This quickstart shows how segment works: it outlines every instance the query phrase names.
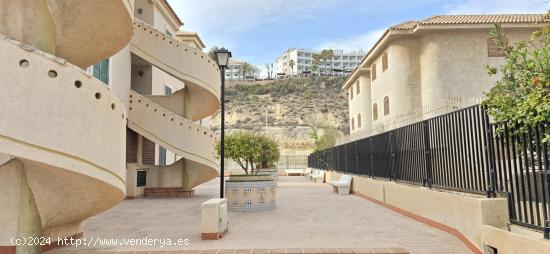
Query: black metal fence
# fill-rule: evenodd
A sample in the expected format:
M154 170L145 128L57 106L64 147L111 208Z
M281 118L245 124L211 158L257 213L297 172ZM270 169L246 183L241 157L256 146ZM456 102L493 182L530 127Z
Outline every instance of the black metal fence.
M542 142L543 135L548 132L548 124L533 128L523 135L512 135L506 126L498 126L490 123L488 115L482 106L476 105L386 132L310 154L308 161L308 167L332 170L378 178L382 178L426 186L487 195L487 197L495 197L497 192L506 193L509 199L510 218L513 223L524 225L550 233L550 185L548 159L549 155L548 144Z

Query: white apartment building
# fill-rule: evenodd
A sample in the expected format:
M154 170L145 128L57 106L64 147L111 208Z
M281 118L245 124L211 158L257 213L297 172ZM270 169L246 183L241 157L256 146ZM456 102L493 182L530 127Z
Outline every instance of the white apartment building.
M258 67L245 61L242 61L230 59L225 75L226 80L237 81L243 81L245 80L250 81L254 81L260 78L261 74L261 69ZM248 64L251 68L251 69L247 74L246 72L246 77L243 77L242 72L242 67L244 64Z
M348 92L350 130L350 136L344 139L351 141L443 114L461 108L479 103L485 94L500 77L488 75L485 66L501 66L505 61L503 53L497 50L494 40L490 37L489 32L496 22L501 24L505 34L512 42L530 38L532 32L545 25L537 22L542 20L543 15L531 14L518 14L516 15L454 15L436 16L419 21L410 21L390 27L372 48L358 67L345 81L342 89Z
M275 61L275 71L278 76L284 76L299 75L311 72L313 64L313 55L322 53L321 52L309 49L295 48L290 48L281 54ZM366 53L362 51L346 52L342 50L335 50L333 59L326 62L322 61L320 62L319 67L318 74L325 74L344 75L351 73L360 63ZM292 67L290 62L294 63Z

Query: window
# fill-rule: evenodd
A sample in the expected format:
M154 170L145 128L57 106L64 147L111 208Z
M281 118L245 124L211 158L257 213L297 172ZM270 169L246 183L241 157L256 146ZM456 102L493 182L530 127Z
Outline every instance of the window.
M384 115L386 115L390 114L389 101L389 97L387 96L385 97L384 98Z
M377 120L378 118L378 110L377 105L375 102L373 105L372 111L373 109L373 120Z
M386 52L384 52L382 56L382 70L384 71L388 69L388 56Z
M376 78L376 64L373 64L371 67L371 79L373 82Z
M159 147L159 152L158 165L163 166L167 165L166 164L166 149L164 147L160 146Z
M356 82L356 94L359 94L360 92L360 83L358 79Z
M505 56L503 51L497 48L496 42L495 42L493 38L487 38L487 47L488 57L503 57Z
M169 86L165 84L165 86L164 90L165 96L168 96L172 94L172 90Z
M148 171L140 170L138 171L136 171L136 187L142 187L146 186L147 172Z
M109 84L109 59L106 59L96 64L91 68L93 69L92 72L93 76L107 85Z
M358 114L357 117L357 127L360 128L361 128L361 114Z
M351 123L351 130L353 131L355 128L355 124L354 119L352 116Z
M350 88L350 100L354 99L353 98L353 85L351 85Z

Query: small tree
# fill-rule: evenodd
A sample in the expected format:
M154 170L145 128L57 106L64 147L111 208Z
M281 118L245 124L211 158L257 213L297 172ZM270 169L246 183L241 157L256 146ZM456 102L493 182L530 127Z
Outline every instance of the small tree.
M320 151L335 146L336 140L340 135L340 133L334 125L328 121L328 120L323 114L317 113L318 114L311 115L304 120L305 124L311 128L312 130L309 136L314 139L314 146L315 144L314 152Z
M249 132L236 132L225 136L225 157L234 161L244 170L247 175L257 174L260 171L254 171L258 166L264 163L271 165L279 159L280 155L277 143L273 140L263 135ZM220 157L220 143L216 142L216 149Z
M490 76L499 73L503 76L490 91L483 102L488 108L489 114L498 122L507 122L514 132L524 132L531 127L550 122L550 26L546 26L541 30L533 33L531 39L511 44L504 35L501 26L497 24L490 32L499 50L504 53L506 61L504 65L497 68L487 66ZM544 141L550 142L550 130L546 130Z

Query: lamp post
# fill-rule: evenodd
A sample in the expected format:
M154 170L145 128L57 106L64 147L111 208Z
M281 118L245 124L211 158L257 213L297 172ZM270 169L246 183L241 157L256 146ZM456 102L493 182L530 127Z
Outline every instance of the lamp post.
M216 60L220 70L221 80L221 97L220 101L221 107L221 122L220 127L221 131L220 148L220 198L224 198L224 168L225 150L224 152L225 144L225 139L224 141L225 133L225 69L227 68L228 62L231 57L231 52L224 48L222 48L216 51L215 50Z

